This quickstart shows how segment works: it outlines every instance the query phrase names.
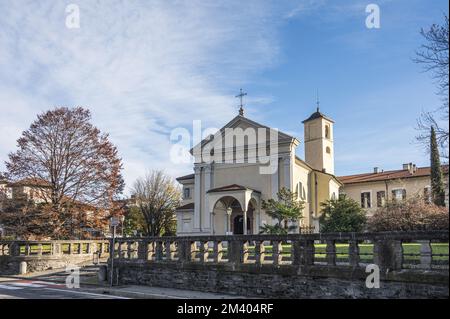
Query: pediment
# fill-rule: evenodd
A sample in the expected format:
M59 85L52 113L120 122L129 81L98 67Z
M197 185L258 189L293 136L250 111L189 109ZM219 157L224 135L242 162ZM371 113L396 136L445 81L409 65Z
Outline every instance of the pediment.
M227 135L225 134L230 134L227 129L241 129L243 134L249 133L248 129L253 129L256 135L255 139L258 141L259 137L258 134L265 131L264 136L268 144L273 141L270 140L270 130L274 131L274 129L251 120L242 116L238 115L225 125L218 131L213 135L211 135L206 138L202 140L201 144L197 144L194 148L191 149L191 154L193 154L193 150L197 147L201 147L202 149L209 143L221 137L225 139ZM277 133L278 140L278 144L293 143L295 140L298 144L298 140L296 138L289 135L278 130ZM234 135L237 131L233 131ZM261 130L258 129L265 129Z

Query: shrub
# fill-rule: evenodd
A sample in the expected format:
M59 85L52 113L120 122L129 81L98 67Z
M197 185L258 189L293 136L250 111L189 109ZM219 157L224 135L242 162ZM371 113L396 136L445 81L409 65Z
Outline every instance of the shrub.
M428 230L449 230L449 215L447 207L441 207L431 203L427 203L422 199L418 197L403 201L395 201L389 202L383 207L377 209L373 216L368 219L368 229L371 231L405 231Z

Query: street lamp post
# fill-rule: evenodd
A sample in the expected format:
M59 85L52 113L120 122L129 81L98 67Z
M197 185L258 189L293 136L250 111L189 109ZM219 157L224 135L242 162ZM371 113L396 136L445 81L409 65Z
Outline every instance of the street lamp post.
M124 235L124 224L125 216L123 215L120 216L121 228L121 236L123 239Z

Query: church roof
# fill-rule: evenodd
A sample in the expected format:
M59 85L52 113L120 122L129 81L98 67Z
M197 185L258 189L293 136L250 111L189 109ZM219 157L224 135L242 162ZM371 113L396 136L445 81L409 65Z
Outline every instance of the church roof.
M269 129L271 128L267 126L256 122L245 117L240 115L238 115L223 127L221 130L223 130L228 127L232 127L233 125L239 121L243 121L248 123L256 127L259 127ZM282 139L295 139L295 137L281 131L278 131L278 133Z
M262 128L271 129L270 127L261 124L251 120L241 115L238 115L221 128L218 132L222 133L224 132L226 128L230 128L234 127L235 124L241 121L255 127ZM297 140L296 138L292 136L281 131L278 131L278 138L279 142L282 141L292 141ZM215 136L212 133L211 135L201 141L201 148L211 140L211 136ZM190 150L191 154L192 154L195 147Z
M385 171L377 173L367 173L344 176L337 177L344 184L348 184L368 182L373 182L390 180L399 179L421 177L426 177L431 175L431 171L430 167L421 167L417 168L415 172L411 172L407 169L401 170L397 170ZM448 165L443 165L442 170L444 174L448 174Z
M319 109L318 107L316 112L315 112L308 118L301 123L303 123L314 120L314 119L323 118L333 123L335 122L330 118L325 115L319 111Z
M308 167L309 169L314 170L306 161L302 160L299 156L295 155L295 157L296 161L297 161Z
M237 184L234 184L225 186L222 187L214 188L206 192L208 193L221 192L232 191L247 190L251 190L260 193L259 191L243 186Z
M301 158L296 155L295 158L297 160L295 161L304 165L312 171L327 175L334 179L338 184L342 184L342 181L339 179L333 174L328 173L320 170L315 169L305 161L301 159Z

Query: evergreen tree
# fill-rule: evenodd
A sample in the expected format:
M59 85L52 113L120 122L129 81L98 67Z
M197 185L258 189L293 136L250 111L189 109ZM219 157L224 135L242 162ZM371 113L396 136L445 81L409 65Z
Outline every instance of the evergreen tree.
M261 227L261 233L266 234L287 234L291 231L293 231L299 227L297 226L289 226L289 222L293 222L297 223L301 219L304 206L304 201L297 201L297 194L292 192L288 189L283 187L277 194L278 200L270 199L262 202L262 206L265 210L267 215L271 217L276 221L275 225L266 224Z
M434 127L431 127L430 142L431 180L431 185L432 197L433 203L439 206L445 206L445 193L443 181L443 177L442 170L440 162L440 157L438 149L438 144L436 139L436 135Z
M357 202L341 194L338 199L332 199L321 203L322 210L322 214L320 218L320 230L322 233L335 232L359 232L363 231L366 223L366 216L364 211Z

